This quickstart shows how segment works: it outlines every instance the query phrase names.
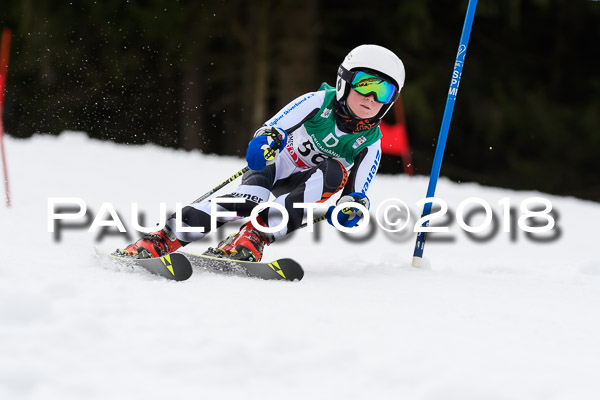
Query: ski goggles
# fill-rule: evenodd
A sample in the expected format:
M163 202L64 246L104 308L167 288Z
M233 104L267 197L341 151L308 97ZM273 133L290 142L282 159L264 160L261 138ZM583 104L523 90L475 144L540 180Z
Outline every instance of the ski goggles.
M394 100L397 91L395 85L379 77L367 73L363 71L357 71L353 77L351 85L352 89L364 96L374 95L377 102L387 104Z

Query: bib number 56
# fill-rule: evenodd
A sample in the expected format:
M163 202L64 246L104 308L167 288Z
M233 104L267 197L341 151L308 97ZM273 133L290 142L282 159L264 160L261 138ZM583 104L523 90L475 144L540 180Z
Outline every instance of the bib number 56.
M309 159L313 165L317 165L325 160L325 156L320 153L316 151L312 143L307 140L298 147L298 153L307 159ZM312 155L311 157L311 153L315 153Z

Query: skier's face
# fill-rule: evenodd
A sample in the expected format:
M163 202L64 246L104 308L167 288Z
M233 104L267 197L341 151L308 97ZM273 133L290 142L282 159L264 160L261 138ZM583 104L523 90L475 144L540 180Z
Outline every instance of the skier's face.
M347 101L348 106L353 114L357 117L361 119L366 119L371 118L378 114L384 104L376 101L374 95L363 96L354 90L350 90Z

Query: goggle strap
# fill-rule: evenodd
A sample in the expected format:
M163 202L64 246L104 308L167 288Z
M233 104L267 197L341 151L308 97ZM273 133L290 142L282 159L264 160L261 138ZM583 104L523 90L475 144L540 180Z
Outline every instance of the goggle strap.
M338 74L342 79L351 84L352 79L354 74L346 69L342 66L340 65L338 70Z

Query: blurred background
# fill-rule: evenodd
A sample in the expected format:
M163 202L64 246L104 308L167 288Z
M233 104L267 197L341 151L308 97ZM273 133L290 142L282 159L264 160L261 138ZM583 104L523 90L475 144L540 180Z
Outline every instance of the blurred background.
M296 96L318 89L321 82L334 83L338 66L351 48L368 42L391 48L404 61L407 76L401 99L386 123L404 122L410 147L409 158L388 154L382 159L381 173L406 173L408 163L417 175L429 175L468 1L424 0L386 1L242 0L69 0L65 1L1 0L0 27L12 28L12 42L4 105L4 128L8 135L24 139L36 133L58 134L65 130L85 131L94 138L132 144L155 143L161 146L243 157L248 141L256 128ZM479 0L441 173L455 181L518 189L530 189L600 201L600 182L597 165L600 149L600 2L585 0ZM181 171L190 175L204 171Z

